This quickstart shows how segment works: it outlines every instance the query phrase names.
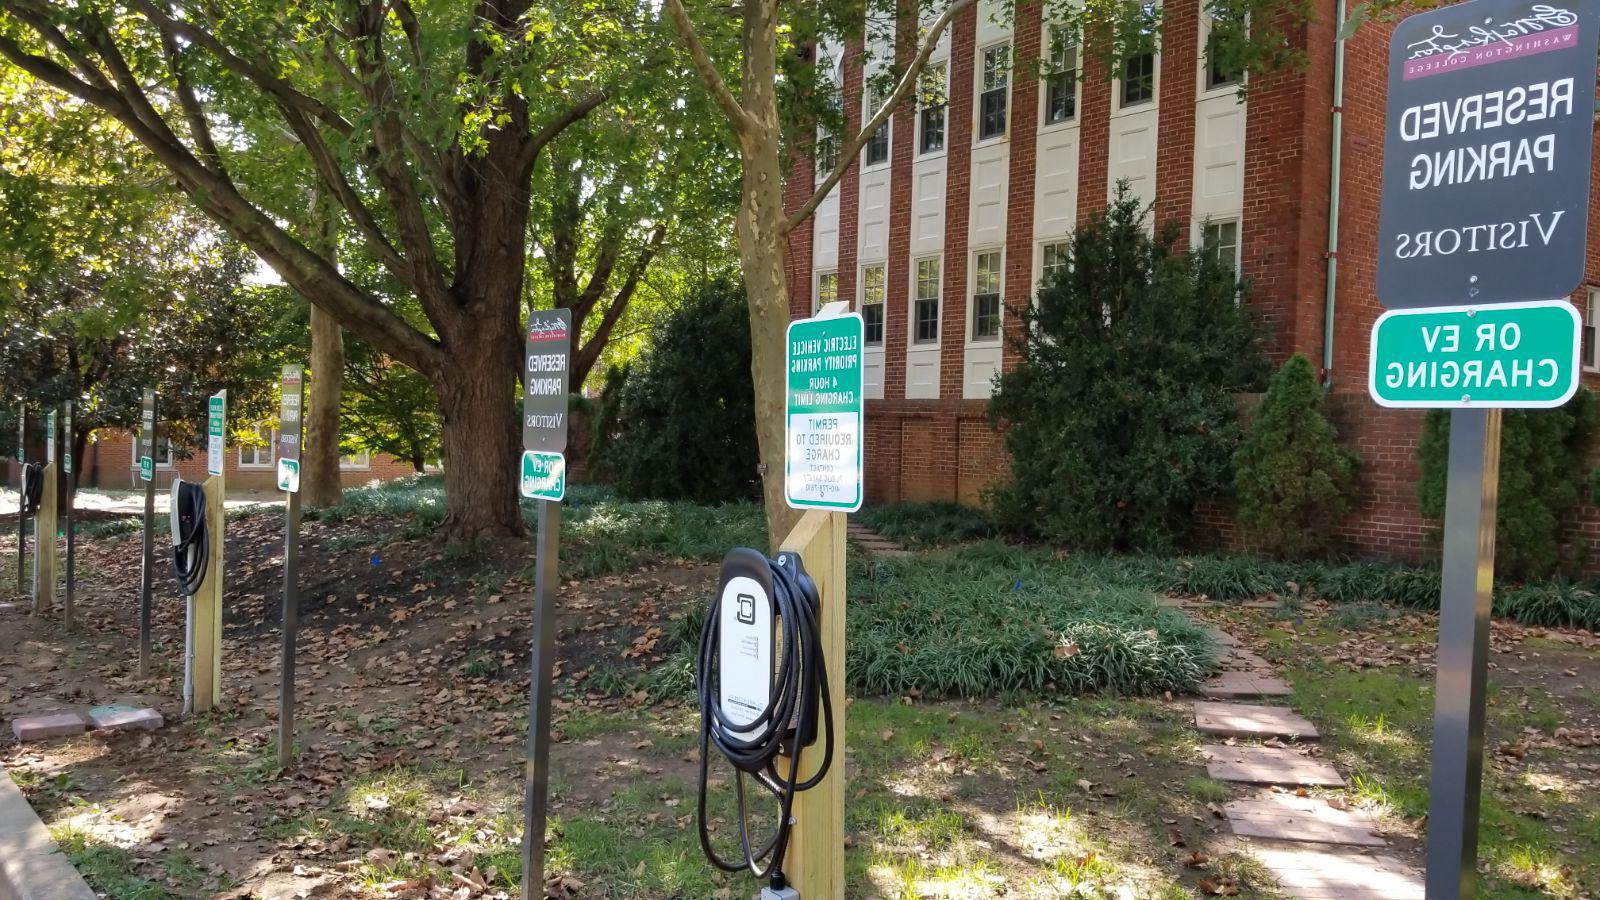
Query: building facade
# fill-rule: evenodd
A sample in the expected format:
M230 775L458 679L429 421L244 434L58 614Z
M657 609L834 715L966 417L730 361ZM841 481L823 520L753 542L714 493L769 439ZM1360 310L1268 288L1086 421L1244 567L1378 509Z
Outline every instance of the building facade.
M1368 337L1380 309L1374 291L1390 24L1369 22L1340 47L1335 0L1313 0L1309 20L1286 28L1307 63L1297 70L1242 81L1206 57L1211 28L1202 0L1165 0L1156 51L1129 59L1108 76L1097 56L1071 44L1036 2L1018 2L1008 17L1001 2L982 0L954 20L934 52L918 99L896 111L806 225L790 237L788 272L792 315L808 315L819 302L846 299L867 318L866 478L868 502L951 500L977 504L989 483L1006 475L1006 451L985 413L995 374L1016 362L1009 338L1021 329L1013 310L1026 304L1077 223L1104 206L1120 179L1152 207L1156 227L1174 222L1188 245L1213 247L1250 282L1249 303L1266 332L1274 364L1299 351L1319 365L1332 387L1329 409L1343 440L1363 456L1362 499L1340 534L1352 553L1401 559L1419 558L1432 528L1418 513L1416 448L1424 413L1379 408L1367 396ZM856 129L873 108L865 90L887 48L864 54L856 45L820 48L818 60L841 85L847 126ZM1600 382L1593 328L1600 321L1600 228L1591 203L1588 284L1571 298L1583 317L1585 382ZM793 168L787 188L791 209L808 198L817 176L804 161ZM1334 108L1335 60L1343 53L1343 108ZM902 21L896 42L903 59L916 32ZM1584 531L1600 535L1600 512L1584 507ZM1228 510L1207 510L1218 533L1227 533ZM1330 243L1330 218L1337 220L1337 242Z
M86 446L85 457L79 465L79 486L115 490L139 488L136 434L127 431L104 429ZM268 430L259 435L260 442L249 445L238 444L228 447L224 455L227 484L230 492L257 492L276 495L276 434ZM341 481L347 487L414 474L416 469L410 463L384 454L363 453L341 458ZM207 460L204 446L190 450L187 456L177 452L170 441L158 439L155 463L155 480L158 489L166 489L174 478L197 482L205 480Z

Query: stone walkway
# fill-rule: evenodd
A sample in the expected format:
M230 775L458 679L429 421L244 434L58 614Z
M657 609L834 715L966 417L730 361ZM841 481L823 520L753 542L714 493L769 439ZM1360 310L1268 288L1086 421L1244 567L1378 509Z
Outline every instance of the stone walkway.
M1234 798L1221 807L1233 833L1250 844L1250 851L1276 879L1286 896L1309 900L1422 900L1424 893L1422 871L1380 851L1388 844L1371 818L1352 807L1343 793L1345 779L1335 767L1318 758L1316 727L1287 704L1292 691L1265 659L1245 648L1233 636L1215 632L1226 653L1221 673L1200 688L1205 699L1193 703L1196 730L1218 741L1201 746L1209 776L1236 787Z
M911 557L913 553L897 542L885 538L863 525L859 524L852 520L847 523L847 536L870 555L886 557Z

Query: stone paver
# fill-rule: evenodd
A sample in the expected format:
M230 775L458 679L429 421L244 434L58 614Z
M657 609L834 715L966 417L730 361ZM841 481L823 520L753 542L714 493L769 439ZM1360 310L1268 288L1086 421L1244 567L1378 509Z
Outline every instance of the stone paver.
M1273 666L1265 659L1252 651L1239 646L1234 646L1225 656L1222 664L1225 669L1242 670L1257 670L1267 672L1274 671Z
M98 707L90 710L89 719L91 727L98 731L114 732L119 731L141 730L152 731L160 728L165 724L161 713L151 708L115 707Z
M1283 679L1258 671L1228 670L1202 685L1201 694L1216 699L1242 699L1268 697L1286 697L1292 692Z
M1290 793L1264 792L1252 798L1225 803L1224 810L1233 832L1238 836L1273 840L1375 846L1384 846L1386 842L1372 831L1372 821L1358 811L1336 809L1319 797L1300 797Z
M1314 725L1289 708L1248 704L1198 701L1193 704L1196 728L1203 733L1228 737L1277 737L1285 739L1317 739L1319 735Z
M87 726L83 716L75 712L62 712L42 715L18 717L12 721L12 731L19 742L25 742L81 734L86 730Z
M1207 769L1209 777L1225 781L1251 784L1297 786L1343 787L1346 783L1334 767L1322 761L1309 758L1289 748L1246 746L1205 745L1200 748L1209 761Z
M1286 895L1301 900L1423 900L1425 893L1421 871L1388 855L1372 855L1349 848L1306 846L1259 846L1253 847L1253 853L1275 878Z

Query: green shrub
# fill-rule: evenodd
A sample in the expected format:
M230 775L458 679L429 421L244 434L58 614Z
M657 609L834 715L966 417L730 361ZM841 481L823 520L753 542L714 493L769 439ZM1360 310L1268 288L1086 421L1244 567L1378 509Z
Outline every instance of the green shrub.
M993 519L982 511L951 502L929 502L925 503L877 504L863 507L854 517L858 522L882 536L912 547L940 546L995 537L998 531Z
M621 383L615 409L601 416L616 429L598 442L601 466L613 477L620 493L632 499L686 500L704 503L753 498L759 490L748 310L742 288L730 277L716 277L704 283L658 326L648 355L635 362Z
M1014 478L992 494L1001 523L1079 548L1099 550L1161 550L1182 542L1194 524L1194 509L1201 501L1226 492L1231 482L1231 458L1240 438L1235 393L1260 389L1267 370L1238 280L1211 252L1177 250L1175 226L1152 236L1145 227L1146 209L1121 183L1108 210L1087 220L1070 239L1067 265L1039 291L1036 305L1019 311L1025 325L1018 367L999 378L990 413L1004 428Z
M1326 553L1335 526L1345 518L1357 497L1357 455L1338 445L1336 429L1322 415L1323 393L1309 359L1296 352L1275 375L1234 459L1239 525L1255 546L1270 554L1283 557L1305 557Z
M1579 474L1584 468L1587 445L1595 431L1597 412L1593 393L1582 387L1563 408L1548 410L1508 410L1503 413L1501 441L1496 544L1496 572L1510 581L1548 577L1575 562L1565 543L1580 497ZM1418 452L1422 473L1419 489L1422 514L1430 519L1443 519L1448 458L1449 414L1439 409L1428 414Z

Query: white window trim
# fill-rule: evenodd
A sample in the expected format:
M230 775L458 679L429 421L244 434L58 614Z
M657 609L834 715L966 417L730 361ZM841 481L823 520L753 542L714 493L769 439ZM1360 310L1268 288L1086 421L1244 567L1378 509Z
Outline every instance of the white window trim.
M167 462L160 462L159 457L154 461L156 470L172 470L175 465L175 459L174 447L170 438L159 435L156 442L157 447L164 444L167 449ZM133 436L130 469L136 472L139 468L139 452L140 440L138 431L134 431Z
M1242 215L1233 214L1229 215L1208 217L1199 221L1197 237L1199 243L1203 248L1207 229L1213 226L1219 226L1231 223L1235 225L1234 266L1233 270L1236 277L1242 277L1242 261L1243 239Z
M1038 109L1036 113L1039 133L1068 130L1079 127L1082 115L1083 59L1081 43L1076 45L1078 52L1078 65L1074 82L1074 115L1060 122L1047 122L1048 87L1048 75L1042 71L1038 79ZM1043 63L1048 66L1051 48L1047 43L1052 40L1052 28L1062 23L1053 23L1046 18L1042 26L1041 40L1045 42Z
M866 270L880 266L884 272L884 297L880 304L883 310L883 340L875 344L865 342L865 334L863 330L863 350L867 352L883 352L887 345L887 337L890 327L887 298L888 290L888 264L886 260L876 260L860 264L857 279L855 305L856 312L864 315L866 305L865 300Z
M820 312L822 305L820 294L820 286L824 276L831 275L835 277L835 301L839 299L838 294L838 272L835 268L831 270L819 270L814 273L811 294L811 312L813 316Z
M1584 332L1590 327L1596 327L1595 339L1600 339L1600 312L1600 287L1588 286L1585 291L1586 305L1582 312L1580 331L1580 343ZM1594 364L1582 364L1581 369L1585 372L1600 372L1600 346L1595 346L1590 351L1594 359ZM1582 352L1584 348L1580 345L1580 364L1582 359Z
M1122 73L1126 71L1126 59L1120 64L1117 76L1112 81L1113 88L1111 117L1114 118L1142 113L1159 109L1161 94L1161 83L1162 55L1159 46L1152 52L1152 99L1129 106L1124 106L1122 100L1124 79Z
M1070 235L1059 235L1046 237L1036 240L1034 251L1033 280L1035 303L1038 290L1042 287L1043 281L1044 257L1044 250L1047 245L1060 244L1068 244L1071 240Z
M1222 96L1237 95L1240 89L1248 84L1249 72L1244 72L1239 80L1214 87L1208 86L1210 66L1207 51L1214 20L1212 16L1202 11L1200 22L1200 43L1198 49L1198 70L1196 74L1197 100L1209 99ZM1159 99L1159 70L1157 95Z
M868 164L866 160L866 150L871 137L861 147L861 169L862 173L886 170L893 165L895 136L894 127L895 114L891 113L884 123L883 128L887 129L888 154L883 162ZM885 100L889 98L876 98L872 96L873 92L869 89L862 89L862 116L861 121L863 125L870 121L877 109L869 104L874 100Z
M1008 140L1014 117L1013 99L1014 91L1014 47L1010 38L1004 38L977 48L973 75L972 134L973 146L987 146L1002 143ZM1006 77L1006 125L1001 133L988 137L980 137L982 122L983 69L985 53L997 47L1005 47L1008 55ZM948 137L949 126L947 113L946 133Z
M273 468L276 461L276 453L278 437L277 429L272 429L270 433L270 439L264 447L256 447L246 448L243 444L236 447L236 468L247 470L260 470ZM268 456L268 461L264 463L259 462L251 463L245 462L243 454L248 448L256 451L258 458L261 451L265 450Z
M924 71L932 67L942 67L944 72L945 90L946 101L944 105L945 120L944 127L944 143L940 150L922 152L922 113L924 108L920 100L920 89L917 93L917 101L914 105L913 146L913 160L918 161L942 158L948 153L951 137L950 94L951 67L948 58L927 60Z
M907 330L906 335L908 352L936 351L941 349L944 336L943 308L946 300L944 288L945 270L943 263L943 253L911 257ZM939 263L938 281L939 287L939 296L936 302L936 321L938 325L938 332L934 340L926 342L917 342L916 337L917 313L917 286L919 262L936 259Z
M372 457L370 450L363 450L354 455L361 457L362 461L358 463L346 462L346 455L341 454L339 467L341 471L363 471L371 468Z
M967 276L966 317L963 327L967 349L999 347L1004 341L1006 316L1005 309L1006 285L1006 255L1004 246L991 246L971 250ZM998 252L1000 257L999 266L1000 281L998 330L994 337L981 339L974 336L976 295L977 262L980 255Z

